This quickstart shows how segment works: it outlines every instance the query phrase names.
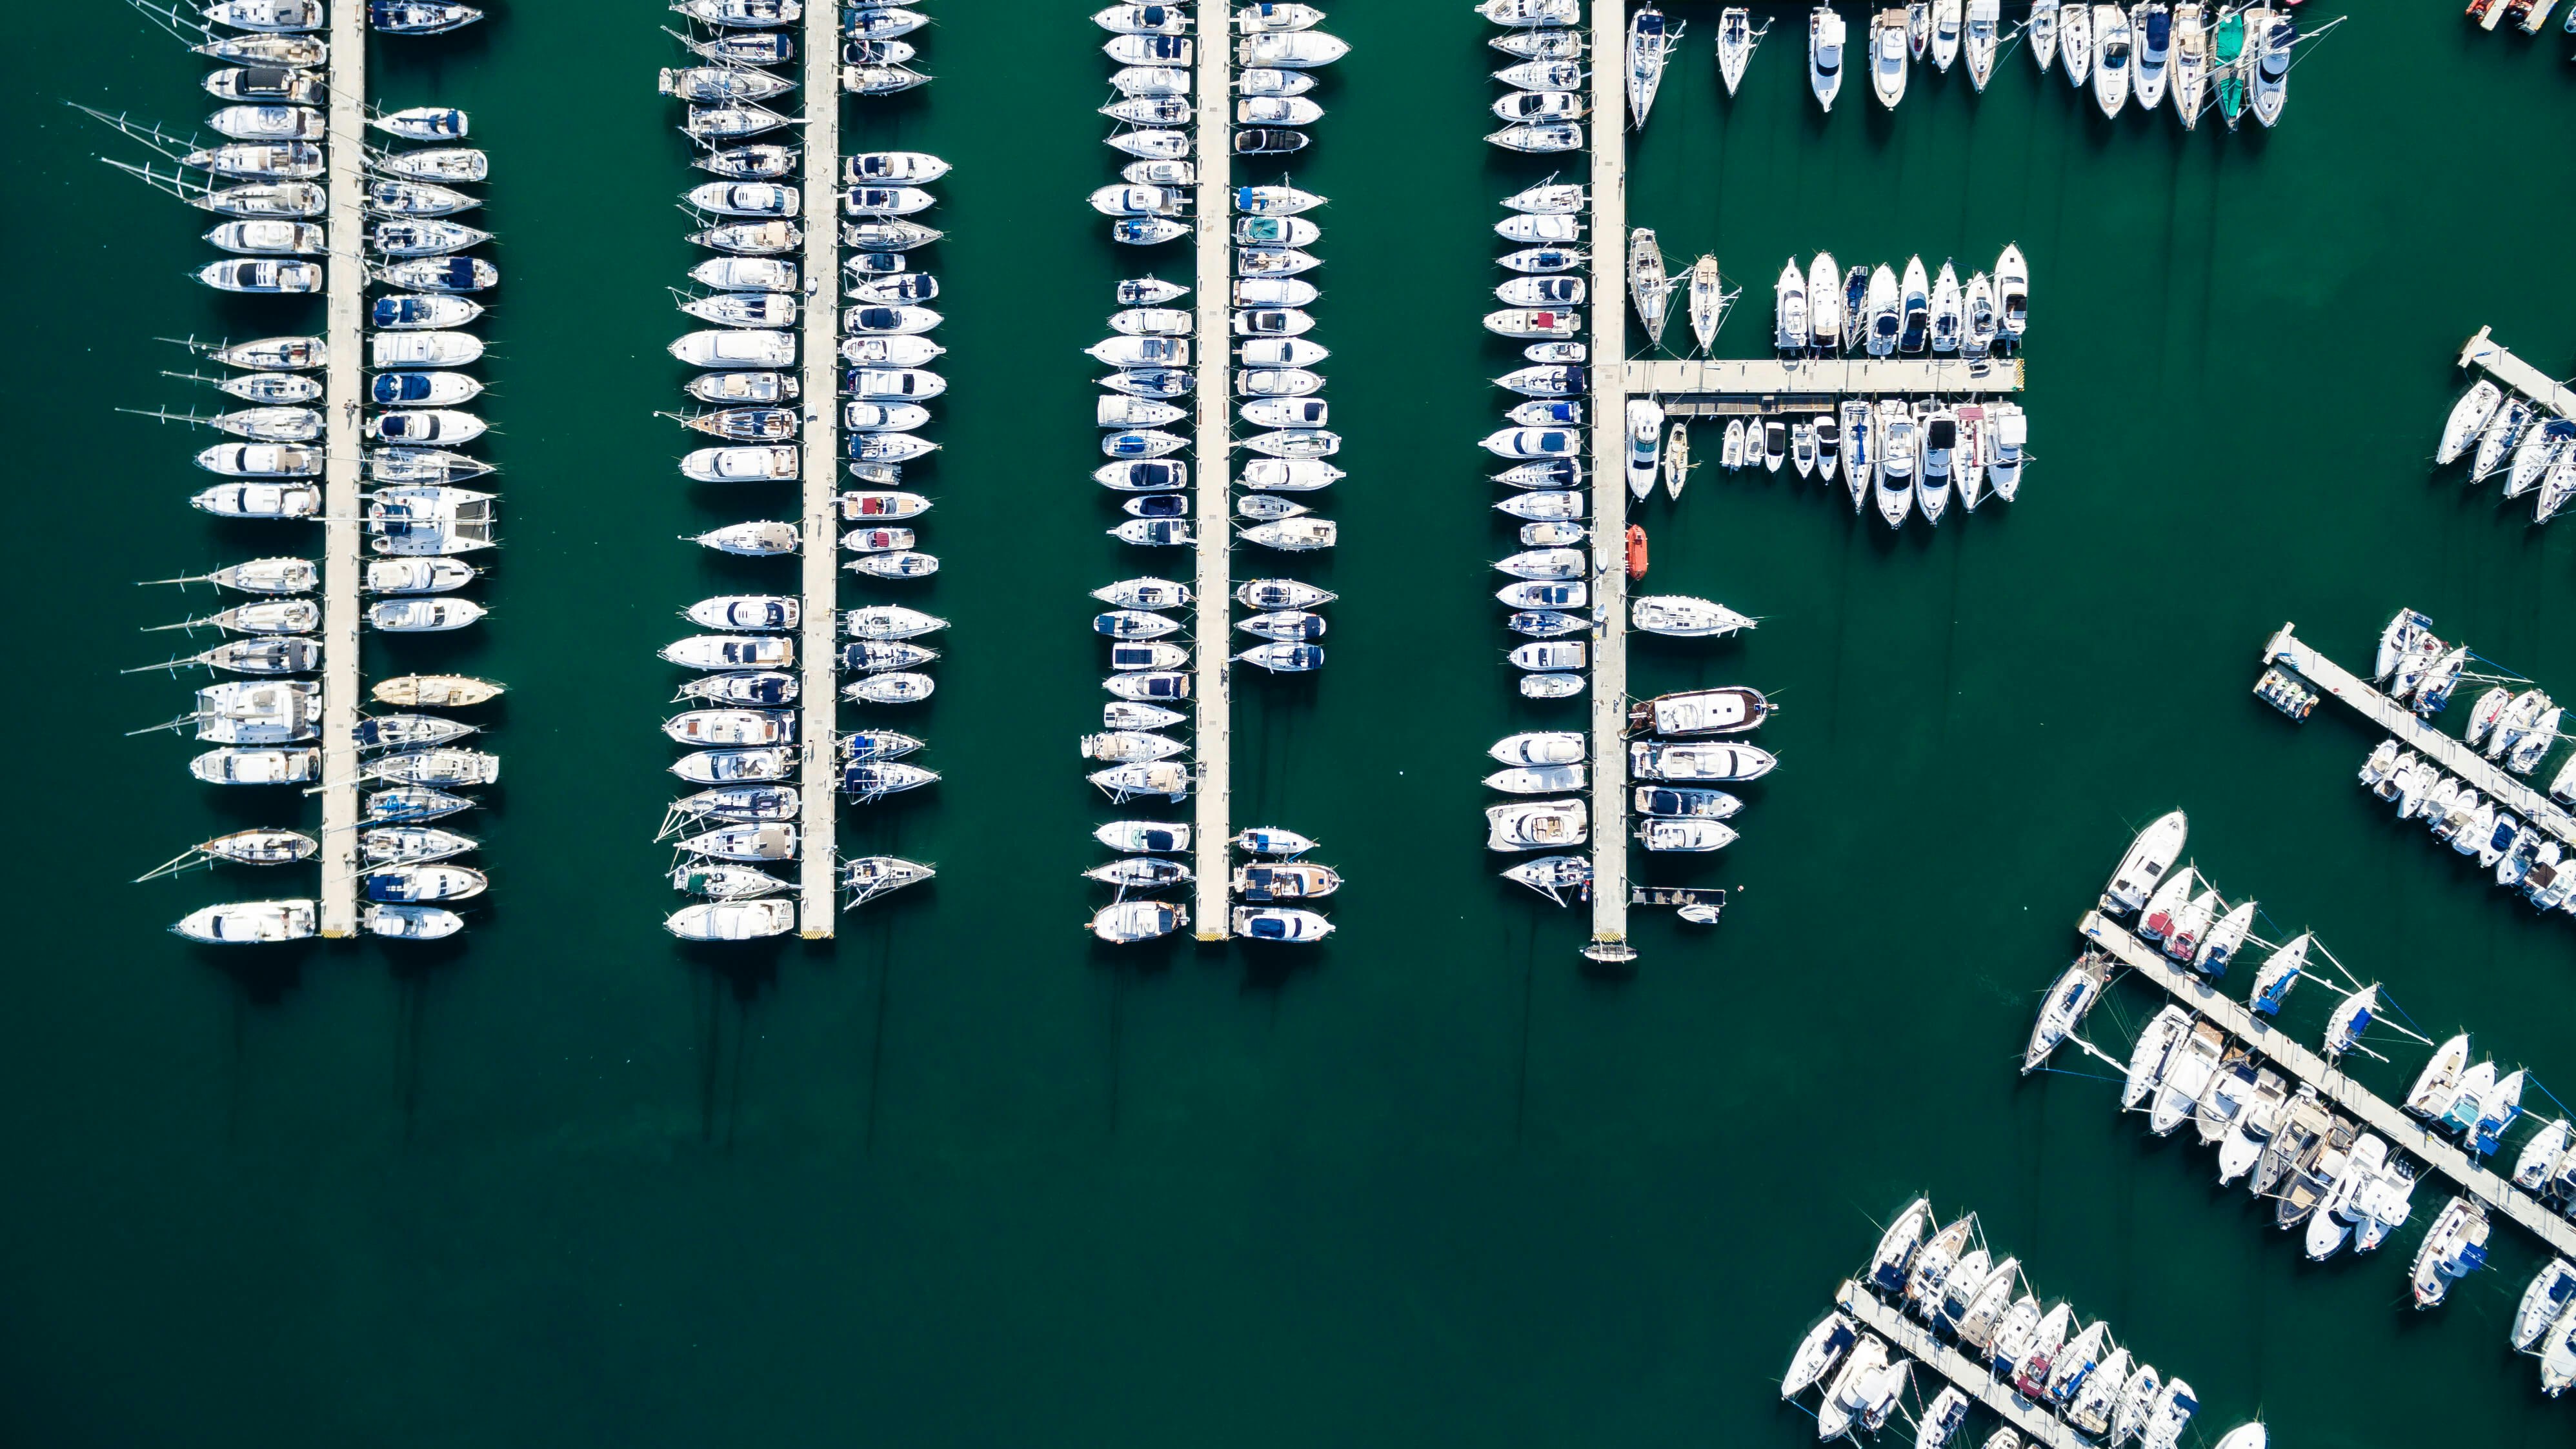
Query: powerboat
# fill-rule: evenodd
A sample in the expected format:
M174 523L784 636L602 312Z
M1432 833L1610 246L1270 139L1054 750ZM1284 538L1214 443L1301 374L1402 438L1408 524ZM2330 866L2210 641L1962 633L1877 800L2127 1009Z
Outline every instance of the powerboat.
M1905 12L1897 9L1882 10L1873 18L1869 40L1870 74L1874 93L1884 107L1892 111L1903 99L1907 79L1908 55Z
M1810 14L1808 62L1811 89L1823 111L1828 113L1841 87L1845 70L1847 25L1838 11L1830 4L1818 4ZM1725 62L1723 20L1721 20L1721 67ZM1727 82L1730 95L1734 90L1734 79Z
M2126 105L2132 85L2133 38L2128 17L2117 5L2104 3L2094 5L2095 62L2093 84L2096 101L2106 118L2115 118Z

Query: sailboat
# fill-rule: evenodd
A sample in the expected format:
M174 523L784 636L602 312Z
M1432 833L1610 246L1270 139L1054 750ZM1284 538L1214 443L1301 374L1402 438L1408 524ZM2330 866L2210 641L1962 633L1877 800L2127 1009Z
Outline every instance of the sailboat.
M1730 6L1720 11L1716 53L1722 84L1730 97L1736 94L1752 53L1762 35L1752 28L1748 7ZM1830 7L1819 6L1819 15L1831 14ZM1811 19L1811 33L1817 22Z
M2059 41L2064 63L2063 69L2071 86L2081 90L2089 81L2094 59L2094 8L2081 0L2076 0L2059 8Z
M1965 28L1962 44L1972 87L1981 94L1991 77L1999 43L2000 0L1967 0Z
M1669 55L1685 29L1682 24L1672 23L1650 2L1632 12L1627 38L1628 89L1633 128L1641 129L1654 102Z
M1692 266L1688 275L1687 312L1693 334L1702 353L1710 352L1714 339L1741 290L1726 288L1714 254L1704 254Z
M2207 6L2199 0L2176 0L2172 20L2174 54L2171 81L2177 115L2186 130L2194 129L2207 103L2211 56L2211 39L2207 22Z
M2044 75L2053 65L2057 54L2060 0L2031 0L2029 16L2025 27L2037 68Z
M2218 106L2229 131L2235 130L2247 104L2247 17L2242 11L2224 10L2215 28L2213 40L2212 76Z
M2286 101L2286 80L2297 35L2293 16L2263 8L2255 13L2256 34L2252 76L2252 107L2257 121L2268 129L2277 123Z
M1652 343L1660 346L1673 282L1666 272L1657 240L1653 229L1640 227L1632 230L1629 240L1628 263L1628 280L1632 301Z

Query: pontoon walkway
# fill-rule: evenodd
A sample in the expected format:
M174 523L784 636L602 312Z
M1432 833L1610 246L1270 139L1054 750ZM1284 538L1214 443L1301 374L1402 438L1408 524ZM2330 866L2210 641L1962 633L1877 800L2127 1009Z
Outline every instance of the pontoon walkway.
M1195 665L1197 783L1195 799L1194 918L1199 941L1221 941L1230 937L1231 740L1230 641L1233 632L1230 567L1234 529L1231 517L1230 238L1230 177L1233 56L1229 0L1198 0L1195 151L1194 296L1198 359L1194 451L1198 471L1194 513L1196 630Z
M836 922L837 703L839 531L837 526L840 396L838 371L840 143L839 5L812 2L806 6L801 45L804 63L804 226L801 396L804 400L801 467L800 764L802 853L798 878L801 935L807 940L832 937Z
M2576 419L2576 393L2491 340L2491 327L2483 327L2465 344L2457 362L2460 367L2481 367L2503 385L2566 418Z
M1590 717L1592 884L1592 936L1583 954L1604 964L1634 960L1635 951L1628 941L1627 655L1625 415L1629 366L1625 360L1627 238L1624 138L1626 114L1624 53L1626 20L1625 0L1593 0L1591 54L1602 61L1592 68L1591 135L1593 425L1591 435L1594 637L1591 643Z
M1625 364L1626 391L1658 397L1668 415L1675 418L1821 411L1848 397L1901 396L1983 396L2020 392L2024 385L2024 364L2019 358L1994 360L1881 358L1642 360Z
M366 6L347 0L330 7L326 165L328 235L336 244L326 261L326 323L323 565L322 800L319 931L329 938L357 935L359 762L355 731L362 696L360 583L363 571L361 401L364 392L362 319L365 314L368 267L359 243L368 228L363 203L366 144Z

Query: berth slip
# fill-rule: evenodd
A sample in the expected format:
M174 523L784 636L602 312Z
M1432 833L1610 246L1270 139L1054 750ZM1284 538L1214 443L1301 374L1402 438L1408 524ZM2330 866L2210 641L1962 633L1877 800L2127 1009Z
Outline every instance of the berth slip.
M934 877L925 863L844 851L838 796L870 806L940 779L918 756L924 740L882 726L883 716L916 717L935 691L933 638L946 622L916 607L940 561L919 548L932 501L914 476L939 445L922 434L947 383L935 370L938 281L922 264L939 231L923 221L949 164L924 152L867 149L867 125L846 126L841 97L894 95L927 84L908 36L927 22L917 11L754 0L683 0L682 63L659 72L657 90L679 101L698 174L682 197L705 257L693 266L678 310L706 326L677 338L670 351L697 372L685 386L694 411L665 414L699 436L679 469L706 497L779 516L724 525L688 540L719 554L778 560L776 592L715 594L679 611L698 633L663 648L661 658L687 672L663 733L686 750L671 771L693 790L668 807L659 837L675 845L669 884L694 901L666 915L665 928L686 941L721 942L834 936L838 912ZM857 608L840 607L844 570L869 597ZM863 712L857 728L841 727L843 701Z
M208 944L267 944L313 938L439 939L464 928L458 904L485 891L485 875L453 860L477 848L475 837L419 823L472 808L467 790L493 782L499 766L466 720L424 710L465 710L500 694L500 685L453 674L398 673L367 692L362 668L369 649L405 666L406 635L469 629L487 610L461 594L484 570L463 557L492 543L492 493L450 486L491 470L462 451L486 430L475 404L482 342L468 330L498 272L469 252L491 233L435 218L478 209L486 157L465 145L466 116L436 105L381 112L370 103L367 35L441 35L481 18L471 6L355 1L337 6L221 3L196 16L170 6L138 5L156 25L217 63L204 88L229 104L210 118L216 144L176 143L160 127L81 108L180 168L172 175L108 160L196 206L230 218L205 235L226 256L195 273L203 285L251 298L319 297L319 334L310 302L262 301L280 335L192 347L215 373L169 373L253 406L145 415L209 427L240 441L200 450L195 462L221 480L190 501L218 519L319 523L320 559L280 554L160 583L206 583L247 600L171 626L234 637L160 668L203 668L219 676L172 725L213 746L188 765L208 785L297 786L321 799L319 830L242 829L204 841L143 879L205 867L318 866L314 896L206 905L173 925L177 935Z
M1183 820L1112 820L1094 833L1118 858L1083 873L1115 894L1088 922L1096 939L1130 945L1191 930L1198 940L1312 944L1334 929L1317 905L1341 883L1330 867L1292 860L1314 844L1291 830L1232 825L1232 747L1237 668L1291 676L1321 668L1331 592L1293 577L1234 578L1238 541L1270 576L1337 542L1337 523L1319 515L1324 488L1343 475L1318 365L1329 351L1310 335L1321 225L1306 215L1326 200L1282 179L1238 185L1236 157L1292 156L1310 146L1318 72L1348 50L1313 5L1203 1L1193 7L1114 5L1095 13L1120 99L1100 109L1124 127L1106 140L1120 156L1119 183L1098 188L1089 202L1142 265L1118 285L1107 337L1086 352L1114 369L1096 405L1106 463L1095 473L1123 517L1108 533L1142 550L1141 566L1188 548L1187 582L1149 571L1093 591L1109 609L1091 620L1110 663L1101 732L1082 735L1079 754L1110 807L1125 812L1150 799ZM1153 269L1176 264L1181 240L1188 240L1187 283ZM1189 743L1160 731L1191 724Z

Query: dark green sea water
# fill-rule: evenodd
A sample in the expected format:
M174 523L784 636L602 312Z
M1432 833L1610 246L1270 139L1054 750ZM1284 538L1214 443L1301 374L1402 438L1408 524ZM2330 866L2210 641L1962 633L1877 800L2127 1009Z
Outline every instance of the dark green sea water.
M1742 842L1707 867L1652 875L1742 890L1715 934L1641 917L1634 980L1580 975L1581 921L1497 880L1479 841L1484 744L1550 718L1514 696L1487 563L1509 545L1478 451L1511 352L1484 339L1496 199L1547 169L1490 151L1485 27L1460 0L1343 5L1331 25L1353 42L1300 182L1330 194L1319 314L1345 452L1328 671L1242 691L1238 816L1306 830L1349 877L1331 946L1286 960L1192 947L1111 956L1083 935L1099 808L1071 746L1098 715L1089 587L1140 568L1095 487L1089 343L1125 269L1081 197L1112 177L1091 3L940 6L926 95L858 115L857 136L954 159L939 215L949 393L924 542L947 562L923 604L954 620L924 726L943 784L845 824L850 841L938 862L939 881L851 920L837 943L698 958L663 936L665 642L685 601L778 573L719 567L672 536L756 510L680 484L668 296L692 258L671 199L694 179L651 73L676 54L645 0L519 0L456 41L377 45L379 100L471 108L505 280L486 330L506 525L486 626L436 659L514 684L494 735L506 781L476 821L497 886L458 950L207 954L162 933L189 906L260 889L240 875L135 888L125 879L201 837L276 813L188 783L182 743L119 733L178 712L179 686L114 670L158 657L180 599L128 583L276 550L277 535L192 514L191 436L110 409L195 402L154 336L289 331L279 307L219 301L187 281L205 221L90 160L118 145L59 100L191 123L200 66L119 6L30 7L6 104L19 152L14 606L45 723L23 758L0 1076L0 1438L14 1444L1797 1445L1813 1432L1772 1387L1789 1347L1906 1196L1973 1208L2038 1281L2198 1388L2212 1428L2261 1412L2286 1446L2570 1444L2576 1432L2503 1337L2535 1250L2500 1226L2496 1265L2432 1315L2405 1306L2404 1262L2439 1195L2379 1258L2309 1266L2192 1147L2148 1139L2097 1081L2013 1076L2034 1001L2131 828L2183 805L2197 862L2286 934L2309 925L2420 1022L2576 1087L2570 940L2362 798L2350 775L2373 738L2343 715L2294 728L2247 696L2261 640L2284 620L2350 664L2398 604L2565 693L2576 533L2538 534L2425 462L2477 325L2556 372L2576 353L2563 148L2576 117L2564 46L2466 31L2451 4L2374 5L2302 63L2278 134L2117 124L2013 54L1987 96L1921 74L1894 118L1853 85L1829 121L1807 100L1794 10L1731 105L1717 97L1705 5L1637 152L1630 215L1683 255L1714 247L1750 293L1725 350L1761 347L1766 283L1787 253L1982 265L2009 239L2031 256L2033 466L2020 503L1893 539L1814 487L1703 470L1680 506L1650 505L1655 587L1714 596L1765 619L1740 645L1640 648L1638 691L1741 680L1782 701Z

